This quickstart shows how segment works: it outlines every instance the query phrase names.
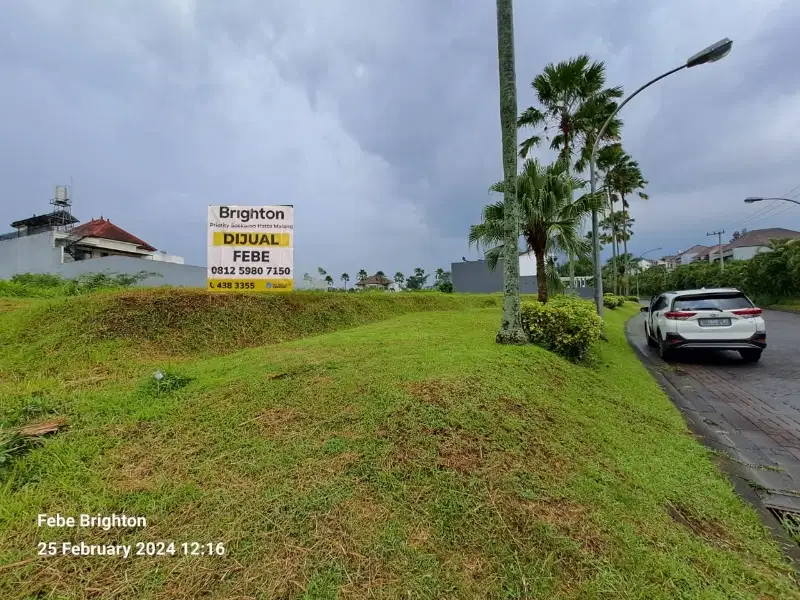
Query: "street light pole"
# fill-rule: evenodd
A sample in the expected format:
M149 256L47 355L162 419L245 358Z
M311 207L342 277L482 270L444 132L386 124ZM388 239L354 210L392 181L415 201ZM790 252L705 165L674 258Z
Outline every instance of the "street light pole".
M748 197L743 201L748 204L760 201L776 200L785 201L793 203L800 205L800 201L791 198L777 197Z
M649 250L641 254L638 258L639 263L637 265L637 272L636 283L637 297L640 297L639 290L639 281L641 270L641 262L646 254L657 251L662 250L662 247Z
M596 192L596 158L600 143L610 122L625 105L643 90L662 79L682 69L718 61L728 55L734 43L730 39L724 38L701 51L688 59L685 64L668 71L644 84L625 99L612 113L606 120L595 137L593 142L589 165L590 169L590 190L593 196ZM600 260L599 227L599 215L596 207L592 212L592 231L593 235L594 267L595 299L597 313L602 317L603 311L603 301L602 268Z

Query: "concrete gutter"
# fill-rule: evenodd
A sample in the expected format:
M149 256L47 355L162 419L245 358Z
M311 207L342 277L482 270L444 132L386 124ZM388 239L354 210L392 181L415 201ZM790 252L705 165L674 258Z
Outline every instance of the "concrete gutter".
M625 329L626 339L639 358L682 414L690 431L705 446L714 451L712 459L721 472L725 474L737 493L755 509L762 523L772 534L784 555L800 574L800 546L792 540L785 528L765 505L762 499L749 482L759 482L759 474L752 468L730 456L731 446L728 440L723 439L722 434L704 420L693 404L691 398L683 394L661 371L659 362L652 356L643 351L631 338L631 324L638 314L627 321Z

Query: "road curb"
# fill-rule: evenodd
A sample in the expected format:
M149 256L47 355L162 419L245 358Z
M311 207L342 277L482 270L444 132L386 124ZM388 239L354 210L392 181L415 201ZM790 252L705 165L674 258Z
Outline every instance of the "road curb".
M639 315L634 315L625 323L625 336L628 344L681 413L690 431L705 446L715 451L713 458L714 463L726 476L738 495L750 504L756 511L762 523L771 533L776 540L783 554L789 561L796 572L800 573L800 546L793 541L779 521L767 508L758 494L748 482L754 480L750 468L742 464L729 456L730 447L710 425L704 421L694 408L692 403L658 367L658 363L631 339L631 324Z
M780 307L773 307L771 306L766 308L768 310L787 313L794 314L800 314L800 310L793 309Z

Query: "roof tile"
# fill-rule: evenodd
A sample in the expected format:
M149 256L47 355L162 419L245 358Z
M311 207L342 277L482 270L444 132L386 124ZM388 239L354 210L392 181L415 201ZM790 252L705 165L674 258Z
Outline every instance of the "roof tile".
M71 232L74 235L85 237L93 237L134 244L139 248L153 252L157 250L144 241L113 224L109 220L101 218L102 219L94 219L84 224L74 228Z

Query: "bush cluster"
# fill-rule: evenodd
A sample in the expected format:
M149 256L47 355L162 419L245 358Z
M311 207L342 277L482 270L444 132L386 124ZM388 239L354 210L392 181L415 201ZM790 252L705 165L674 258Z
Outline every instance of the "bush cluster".
M627 296L626 299L626 301L633 302L638 304L640 300L638 296Z
M623 296L617 296L609 293L605 293L603 299L603 303L606 308L613 309L624 305L626 298Z
M546 305L536 300L523 302L521 307L523 327L531 342L541 346L573 361L580 361L586 358L593 344L599 340L602 332L602 321L597 314L592 302L573 296L564 295L553 297Z
M102 272L83 274L73 279L67 279L55 274L36 274L28 273L15 275L9 280L0 280L0 297L33 298L51 298L67 296L74 296L98 291L125 288L129 287L152 276L159 276L161 274L142 271L133 275Z

